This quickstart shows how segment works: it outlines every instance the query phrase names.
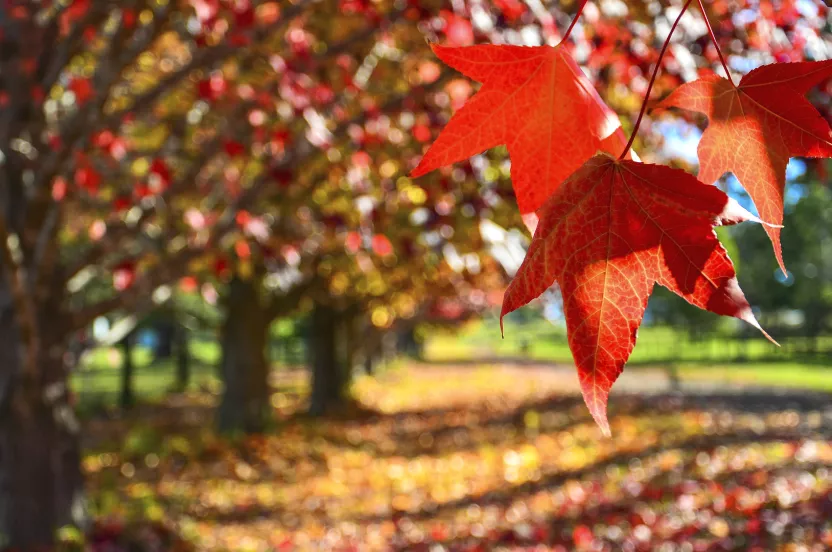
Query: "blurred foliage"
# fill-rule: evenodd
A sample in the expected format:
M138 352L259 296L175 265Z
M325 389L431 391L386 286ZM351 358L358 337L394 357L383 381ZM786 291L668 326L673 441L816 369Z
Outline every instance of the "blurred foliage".
M811 176L798 185L803 188L803 194L785 214L783 237L784 259L789 272L786 276L775 266L768 263L762 254L763 236L749 228L739 228L735 230L743 271L744 287L754 303L762 310L764 323L785 336L796 334L814 338L832 330L832 193L827 185Z

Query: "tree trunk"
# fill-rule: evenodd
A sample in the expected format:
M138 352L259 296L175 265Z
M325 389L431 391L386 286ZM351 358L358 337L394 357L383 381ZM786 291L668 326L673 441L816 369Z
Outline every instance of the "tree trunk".
M349 367L346 361L346 345L339 313L333 308L317 303L312 313L308 336L310 358L312 370L312 389L309 414L315 416L336 412L346 406L348 399L348 387L350 376Z
M185 392L190 382L191 371L190 368L190 357L188 345L188 328L183 324L178 326L177 337L177 360L176 373L175 390L179 392Z
M175 325L171 320L165 318L160 320L156 323L154 328L157 334L157 341L154 350L154 361L162 360L171 358L173 355L175 335L177 333Z
M122 409L130 409L135 403L135 398L133 389L134 371L134 365L132 355L133 336L129 333L120 343L123 354L121 377L120 405Z
M362 360L365 373L371 376L375 374L378 362L381 355L382 339L382 334L368 323L365 326L363 338L360 344L360 349L363 356Z
M229 286L226 302L226 318L223 325L221 339L222 355L220 371L224 389L218 415L219 429L224 432L258 433L264 431L270 419L269 386L269 366L266 356L267 333L270 321L260 300L258 281L234 278Z
M368 352L365 352L364 360L363 361L365 374L369 376L373 376L375 374L375 370L376 360L372 353Z
M385 331L381 333L381 338L380 356L384 363L388 363L394 360L397 356L399 351L398 350L399 340L397 334L392 331Z
M56 343L42 348L39 365L40 376L36 382L22 380L19 373L21 347L12 314L7 310L0 310L0 549L7 548L22 552L50 549L54 544L58 529L67 525L82 526L85 520L85 512L78 440L79 424L68 401L67 372L63 357L64 349ZM53 324L58 314L51 312L38 318L44 324Z
M418 360L423 359L423 349L421 341L417 337L416 332L414 327L409 327L400 331L399 336L399 351L409 357Z

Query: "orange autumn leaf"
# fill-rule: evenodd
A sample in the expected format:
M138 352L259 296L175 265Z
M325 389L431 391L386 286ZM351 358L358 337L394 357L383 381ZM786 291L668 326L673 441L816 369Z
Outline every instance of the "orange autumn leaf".
M774 226L766 226L778 262L785 273L780 240L780 225L783 221L785 174L789 158L794 156L817 157L832 157L832 130L827 122L804 96L810 89L832 76L832 60L816 62L779 63L762 66L745 75L736 87L727 79L712 75L684 85L677 89L656 107L677 107L705 114L710 120L697 149L700 165L699 180L711 184L728 171L733 173L752 198L761 218Z
M584 74L564 48L547 46L533 47L498 45L482 45L459 48L433 45L433 50L442 61L470 78L483 83L482 87L453 117L413 171L412 176L418 177L438 168L463 160L499 145L506 144L511 160L511 177L521 214L533 214L565 178L599 150L620 154L626 141L617 117L604 103Z
M593 417L606 435L610 434L606 413L608 394L631 353L654 283L662 285L696 306L723 315L734 316L760 328L738 284L732 263L713 230L715 226L757 219L713 185L706 185L682 170L628 160L616 160L605 154L595 155L561 185L540 211L540 222L523 263L505 293L501 318L531 301L557 281L562 292L569 344L576 363L584 399Z

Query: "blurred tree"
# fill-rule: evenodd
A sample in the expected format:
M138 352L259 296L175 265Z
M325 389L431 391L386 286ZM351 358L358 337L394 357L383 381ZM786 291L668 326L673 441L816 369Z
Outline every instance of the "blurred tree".
M225 387L218 415L220 429L226 431L242 430L248 432L263 431L269 406L268 372L269 368L265 355L269 322L261 305L261 289L253 279L244 280L235 276L229 284L224 307L228 314L221 330L221 340L222 354L220 370Z
M185 392L190 384L191 374L191 359L189 347L190 337L190 332L187 323L180 321L177 325L175 330L176 368L176 374L173 391L180 392Z
M331 93L306 75L327 74L340 53L369 40L381 26L358 13L340 27L352 35L315 51L304 28L318 11L309 0L292 4L207 1L175 2L160 0L37 2L11 0L0 5L0 258L0 337L3 341L0 375L0 532L12 547L23 550L50 546L59 526L83 523L85 518L77 438L78 424L73 415L66 380L73 357L64 354L73 335L99 317L118 309L129 310L167 299L171 283L190 270L188 265L239 230L238 214L264 190L286 179L287 169L324 147L311 130L324 131L304 117ZM217 218L200 224L201 209L187 210L196 204ZM234 162L242 151L255 152L251 163ZM245 81L249 74L265 79ZM288 138L283 127L294 125Z
M268 323L299 308L314 311L319 307L340 318L333 327L318 323L317 328L346 335L357 326L386 329L400 310L413 310L420 297L449 291L426 283L425 266L439 263L448 244L476 256L483 243L476 236L482 218L492 218L507 225L520 223L509 201L511 194L506 168L478 181L472 167L436 175L417 185L406 176L447 111L450 97L457 105L471 93L471 86L442 74L435 63L421 61L430 52L418 27L412 23L422 12L393 11L386 16L390 26L377 34L371 49L345 52L335 58L338 66L325 74L327 91L314 116L329 111L342 133L321 129L324 145L302 165L276 175L280 185L261 195L260 200L236 217L241 232L218 249L214 268L221 280L249 281L252 287L264 287L262 302L248 306L261 317L225 321L226 328L249 324L256 319ZM328 372L339 388L350 380L340 376L364 347L342 345L339 355L318 359L312 386L327 385L322 376ZM310 25L308 39L319 45L341 40L355 15L337 24ZM250 379L244 366L222 370L223 378ZM238 152L237 162L252 165L257 159L253 152ZM235 411L248 400L238 396L234 407L220 408L220 413ZM310 340L344 341L341 337L309 335ZM343 389L335 393L313 393L314 397L347 396ZM282 131L282 140L295 141L291 129ZM266 270L253 279L252 270L261 265ZM241 310L225 309L226 316L240 316ZM218 218L209 211L200 213L202 219ZM317 306L301 305L307 295ZM255 378L266 388L265 372ZM308 98L293 96L290 102L306 102ZM264 350L256 365L266 365ZM226 389L247 387L229 383ZM224 346L234 346L230 340L223 339ZM423 252L431 252L432 258L424 259ZM263 401L259 393L250 400ZM328 22L338 20L334 12Z
M783 243L784 257L789 274L785 276L765 253L765 235L743 228L735 229L745 278L748 282L743 284L754 301L765 314L765 321L785 336L796 333L809 338L809 353L818 349L818 338L832 328L832 193L827 185L819 179L817 173L808 172L802 179L801 187L805 192L786 213L784 223ZM797 312L798 319L788 314Z
M133 361L133 348L134 334L131 332L119 342L122 352L122 366L121 370L122 374L121 391L119 397L119 405L124 410L131 408L135 402L135 393L133 387L134 362Z

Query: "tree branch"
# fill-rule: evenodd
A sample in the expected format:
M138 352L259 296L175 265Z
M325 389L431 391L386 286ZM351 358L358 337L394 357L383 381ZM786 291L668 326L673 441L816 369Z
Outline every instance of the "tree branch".
M30 381L38 381L40 374L38 359L40 350L40 341L34 302L26 289L26 279L25 270L17 258L11 244L11 236L7 228L5 216L0 213L0 261L6 282L11 294L14 307L14 312L22 343L20 357L24 377Z
M142 309L147 302L152 301L152 294L155 289L171 282L184 275L187 271L188 263L197 258L205 252L206 248L202 247L184 249L172 257L167 258L156 266L150 271L145 271L142 278L140 278L128 289L110 297L82 308L72 314L72 322L70 330L74 330L86 327L97 318L120 308L127 309Z
M53 87L71 59L79 53L79 46L84 44L83 35L90 26L98 26L105 19L110 7L110 2L92 2L90 8L73 26L66 38L58 42L45 42L45 44L55 44L56 48L47 48L44 52L44 56L39 65L39 73L43 74L40 84L44 91L48 91ZM57 10L50 21L50 27L53 28L56 36L60 26L59 19L69 3L66 3L63 7ZM49 34L43 38L49 38Z
M88 266L97 263L108 253L119 249L122 245L124 238L129 237L136 229L140 229L145 222L158 212L158 206L168 204L171 198L185 190L195 182L203 169L214 157L222 152L222 143L233 132L230 128L218 131L209 142L199 148L199 154L193 158L187 171L178 175L162 193L157 196L154 205L148 208L144 209L138 220L129 225L124 219L119 224L109 227L107 233L87 250L79 259L70 266L65 275L65 281L69 281ZM225 120L232 126L237 122L244 120L242 116L246 108L250 107L250 102L240 102L234 114ZM168 226L172 223L168 219Z
M272 321L279 317L287 316L298 308L301 297L320 283L317 275L313 275L284 293L280 294L273 294L265 307L264 312L268 321Z

